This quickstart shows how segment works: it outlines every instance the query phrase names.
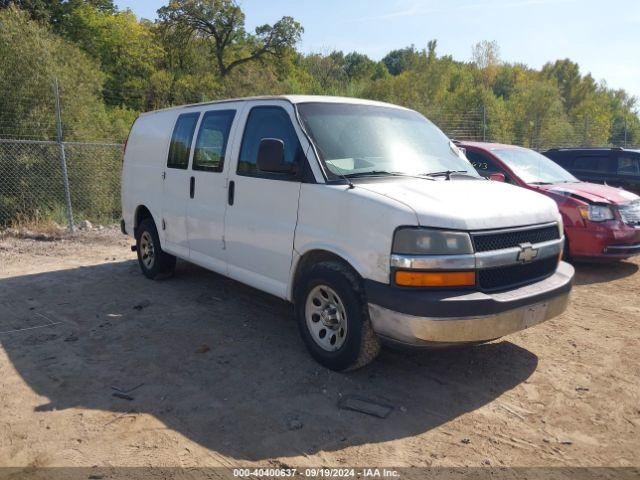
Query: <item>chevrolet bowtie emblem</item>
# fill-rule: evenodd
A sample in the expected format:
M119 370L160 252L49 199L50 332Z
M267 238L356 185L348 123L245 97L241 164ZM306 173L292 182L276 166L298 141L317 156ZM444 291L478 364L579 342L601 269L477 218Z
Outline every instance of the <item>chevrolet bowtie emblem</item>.
M521 251L518 253L517 260L522 263L528 263L532 261L537 257L538 253L538 249L533 248L531 243L523 243L519 245Z

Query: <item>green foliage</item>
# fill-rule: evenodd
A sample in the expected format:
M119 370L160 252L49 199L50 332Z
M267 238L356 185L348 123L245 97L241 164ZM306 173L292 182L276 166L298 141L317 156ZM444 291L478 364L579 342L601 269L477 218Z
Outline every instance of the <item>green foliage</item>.
M150 87L149 81L163 55L162 49L157 43L150 24L138 22L134 14L130 11L120 12L110 12L101 10L90 5L84 5L75 9L73 15L65 19L64 26L65 36L77 44L92 57L98 59L106 76L105 87L106 92L105 99L110 105L124 105L139 110L146 109L146 94Z
M0 90L3 94L0 98L0 110L2 117L3 136L18 135L26 133L33 137L47 139L54 137L54 102L52 92L53 79L58 79L64 101L63 121L65 134L68 139L81 138L85 139L105 135L110 138L117 134L110 125L109 116L101 97L104 76L97 62L84 53L75 45L59 37L43 26L30 21L26 14L15 8L10 8L0 12Z
M103 12L110 13L116 12L116 8L112 0L0 0L0 9L5 9L13 6L28 12L32 19L37 21L51 24L58 33L64 31L64 25L67 18L72 17L78 8L86 6L91 6Z
M391 75L398 75L407 70L416 68L419 62L420 54L412 44L411 46L402 49L394 50L388 53L382 60Z

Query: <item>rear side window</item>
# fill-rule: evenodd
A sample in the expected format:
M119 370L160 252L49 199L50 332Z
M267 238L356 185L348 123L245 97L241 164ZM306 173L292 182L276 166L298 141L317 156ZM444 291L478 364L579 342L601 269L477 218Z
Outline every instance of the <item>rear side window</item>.
M236 112L232 110L225 110L223 111L211 111L204 114L199 130L194 151L193 170L198 170L219 172L223 170L224 159L230 130Z
M300 161L302 154L301 147L295 130L288 114L282 107L254 107L250 112L244 132L237 171L241 175L275 178L282 178L282 176L259 171L257 167L257 156L261 140L267 138L278 139L284 141L284 163L296 163Z
M200 114L198 113L181 114L177 121L172 135L167 164L168 168L186 169L188 167L191 145L197 121Z
M575 158L573 164L572 169L576 171L598 173L605 173L609 170L608 166L610 162L609 157L600 155L602 156L579 156Z
M622 156L618 158L617 171L617 175L634 176L640 176L640 157Z

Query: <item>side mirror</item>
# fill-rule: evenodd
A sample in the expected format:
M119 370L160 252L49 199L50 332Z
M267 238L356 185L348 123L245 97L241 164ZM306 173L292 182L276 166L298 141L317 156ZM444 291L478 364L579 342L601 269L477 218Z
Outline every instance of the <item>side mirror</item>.
M491 173L488 178L492 181L503 182L503 184L506 180L506 178L504 174L502 173Z
M259 170L272 173L294 173L294 165L289 163L284 163L284 143L281 139L265 138L260 141L257 159L257 166Z

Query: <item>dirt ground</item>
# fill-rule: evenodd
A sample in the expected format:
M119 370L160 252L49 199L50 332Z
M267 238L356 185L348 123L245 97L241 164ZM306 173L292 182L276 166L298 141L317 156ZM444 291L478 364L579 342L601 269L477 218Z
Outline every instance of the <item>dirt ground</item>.
M306 354L287 303L181 261L174 278L157 283L142 277L127 239L113 227L55 241L0 236L0 466L314 466L638 466L640 439L640 277L638 260L609 265L578 265L576 283L569 310L559 318L505 339L473 348L408 353L385 350L374 364L353 373L339 374L323 369ZM337 401L351 393L395 406L386 420L337 408Z

